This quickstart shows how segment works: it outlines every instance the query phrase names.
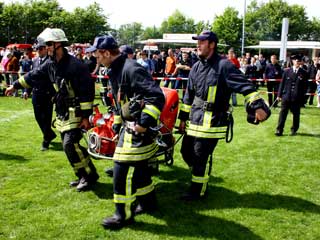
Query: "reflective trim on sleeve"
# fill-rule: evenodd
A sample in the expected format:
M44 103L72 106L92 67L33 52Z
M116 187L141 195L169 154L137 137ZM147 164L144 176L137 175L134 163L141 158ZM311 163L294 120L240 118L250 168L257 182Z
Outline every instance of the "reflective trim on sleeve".
M59 89L57 83L54 83L53 86L56 92L58 92Z
M249 104L259 99L261 99L261 97L259 93L257 92L253 92L245 96L245 103L249 103Z
M94 102L84 102L80 103L80 109L83 110L88 110L92 109L93 103Z
M156 120L158 119L160 115L160 111L156 106L148 104L146 104L143 109L142 112L143 112L151 116Z
M31 88L31 86L27 84L27 82L25 80L24 76L21 76L18 80L19 84L24 88Z
M191 105L183 104L183 102L180 106L180 111L186 112L189 113L191 109Z
M122 123L122 119L120 115L114 115L114 122L112 123L117 124L121 124Z

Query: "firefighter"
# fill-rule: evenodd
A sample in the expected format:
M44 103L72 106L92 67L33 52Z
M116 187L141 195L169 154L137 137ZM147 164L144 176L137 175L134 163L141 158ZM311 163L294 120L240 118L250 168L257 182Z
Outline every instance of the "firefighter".
M6 90L6 95L10 95L16 89L22 88L39 87L46 80L52 83L56 91L53 101L55 105L56 116L56 120L55 124L58 131L60 132L64 151L78 179L69 183L71 187L76 187L77 191L83 191L88 189L97 181L99 177L86 149L79 143L82 137L82 129L90 129L90 124L88 118L92 114L94 97L95 92L94 83L91 78L88 68L73 56L69 55L65 47L68 41L63 30L55 28L46 28L38 37L44 40L50 58L44 64L21 77L11 86Z
M254 85L227 59L223 59L217 54L217 47L218 39L215 33L211 31L205 30L199 35L192 38L197 41L197 51L199 56L199 60L192 68L189 77L186 91L179 114L180 123L179 128L181 132L186 132L182 142L181 153L184 160L190 168L192 175L190 187L186 193L182 195L182 199L188 201L197 200L203 198L207 195L207 188L212 166L212 154L219 140L227 137L227 129L231 127L233 122L231 114L229 110L229 100L232 92L242 93L245 97L246 101L246 109L248 113L248 122L256 124L267 119L271 112L266 104L256 91Z
M114 164L114 201L116 209L114 215L103 220L102 225L107 229L118 229L128 224L133 222L133 215L135 214L153 211L156 207L156 200L154 187L148 165L148 160L158 151L158 145L154 142L154 137L149 127L153 127L158 124L160 113L164 105L165 99L161 89L152 78L152 76L139 64L134 60L128 58L121 54L117 43L112 36L107 35L96 37L92 48L98 61L108 68L108 74L116 101L118 111L115 115L113 129L118 137L118 141L113 158Z

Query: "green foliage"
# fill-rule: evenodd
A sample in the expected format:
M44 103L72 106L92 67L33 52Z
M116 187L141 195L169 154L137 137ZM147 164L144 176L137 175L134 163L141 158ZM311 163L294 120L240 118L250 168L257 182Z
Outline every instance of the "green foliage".
M119 231L104 230L100 225L102 219L113 214L114 210L112 187L112 179L104 175L104 168L112 166L112 161L102 160L93 160L100 175L99 183L91 191L79 193L67 185L75 176L62 150L60 139L55 139L48 152L40 152L41 133L34 119L31 102L12 97L0 97L0 213L0 239L37 239L41 240L50 239L68 240L95 239L136 240L141 239L192 240L199 239L222 240L303 239L314 240L319 239L320 190L318 149L320 133L319 116L319 109L314 106L308 106L301 111L301 124L297 136L288 136L293 115L289 114L283 137L275 137L274 133L278 118L279 108L273 109L270 119L258 126L247 124L244 106L240 105L234 108L234 140L228 144L221 140L214 153L213 171L209 181L209 195L207 199L192 203L187 203L179 200L179 196L186 190L191 177L190 173L179 152L181 141L175 146L174 163L171 167L160 164L160 174L154 177L158 200L159 210L151 215L142 215L135 217L136 223ZM244 101L243 97L238 95L238 104Z
M155 27L147 27L143 32L140 37L142 39L140 40L153 39L161 39L162 37L162 33L159 29L154 26Z
M213 23L212 30L217 34L219 38L219 42L225 44L230 45L226 48L234 47L237 51L236 46L238 48L241 37L242 21L238 16L238 11L231 7L227 7L229 8L226 8L223 14L219 16L216 16Z
M141 40L140 36L143 32L142 25L143 24L135 22L131 24L129 24L121 25L118 31L118 40L120 45L123 44L128 44L132 46L135 46L135 43L139 40Z
M243 16L241 17L238 12L232 7L226 8L222 15L212 16L213 22L195 21L178 10L176 10L162 22L160 27L155 26L143 28L143 24L135 22L122 25L117 29L111 29L108 22L109 16L104 14L100 5L95 2L85 9L77 8L72 12L68 12L60 6L57 0L25 0L25 2L16 2L8 4L0 3L0 46L5 46L9 43L33 43L37 35L46 27L58 27L64 29L68 38L71 43L76 42L82 43L87 42L92 42L95 36L108 33L112 34L119 42L119 44L129 44L136 47L138 41L153 38L162 38L163 33L199 33L205 29L213 29L218 35L220 42L228 45L239 51L241 45ZM320 26L320 22L318 18L308 19L305 7L297 4L289 5L288 1L280 0L272 0L265 3L252 0L246 9L245 22L245 46L258 44L260 40L280 40L281 36L282 22L282 18L289 18L289 31L288 40L304 40L317 41L319 38ZM227 48L220 48L225 52Z
M57 0L36 0L27 0L23 3L15 3L4 5L0 10L0 27L3 31L0 31L0 45L7 45L7 43L33 43L37 35L47 27L56 27L64 29L70 42L89 42L93 40L96 35L106 33L110 28L107 22L107 18L103 13L102 8L96 3L91 4L88 8L85 9L77 8L71 13L64 10L59 5Z
M289 5L286 1L280 0L273 0L266 3L262 3L258 4L257 1L252 1L250 5L248 6L247 11L245 18L246 26L246 33L245 40L247 45L257 44L260 40L268 40L279 41L281 38L282 22L283 18L289 18L289 31L288 40L305 40L309 39L310 33L310 21L306 14L305 7L298 5Z
M194 20L191 18L186 17L185 15L178 10L177 9L174 13L165 20L162 22L161 27L160 29L162 33L194 33L195 31L195 27Z

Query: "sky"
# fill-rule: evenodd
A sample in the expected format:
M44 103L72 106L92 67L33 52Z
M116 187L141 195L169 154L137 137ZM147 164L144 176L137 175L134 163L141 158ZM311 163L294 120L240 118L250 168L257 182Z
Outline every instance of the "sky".
M252 1L248 0L200 0L199 2L187 0L135 0L125 0L127 1L120 0L116 1L112 0L57 0L63 8L68 11L72 11L76 7L86 8L89 5L95 2L99 3L104 10L104 13L109 16L108 20L111 27L119 29L120 25L136 22L141 23L143 27L160 27L162 22L173 13L177 9L187 17L193 18L195 22L202 21L207 21L212 22L215 15L221 15L226 7L234 7L243 16L245 1L247 6ZM318 0L287 0L288 5L297 4L305 6L306 11L308 18L315 17L320 18L320 14L318 6ZM24 2L24 0L1 0L6 3L19 2ZM258 2L267 2L270 0L258 0Z

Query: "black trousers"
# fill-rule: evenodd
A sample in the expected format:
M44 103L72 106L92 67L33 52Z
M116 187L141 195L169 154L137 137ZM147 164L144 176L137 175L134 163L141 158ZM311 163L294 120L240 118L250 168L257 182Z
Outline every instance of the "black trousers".
M270 106L274 103L277 98L278 89L279 87L279 83L275 81L268 81L267 83L268 99L269 106Z
M56 135L52 129L51 127L53 108L53 104L50 96L43 94L38 94L34 93L32 97L32 101L33 105L34 113L35 118L42 132L44 141L49 141L56 136Z
M89 181L92 179L93 181L97 179L96 169L91 160L88 153L86 148L80 145L80 141L82 137L81 129L77 128L61 133L61 137L64 151L67 157L70 164L74 170L77 177L82 178L83 177Z
M141 189L152 184L151 172L148 166L148 160L142 160L144 161L130 162L124 162L114 161L114 193L120 195L128 195L128 186L130 185L131 189L130 190L130 194L133 195L137 192L137 189ZM128 176L129 172L130 168L132 172L132 177L130 182L127 182L130 180Z
M212 154L218 142L218 139L199 138L191 136L185 135L182 142L181 153L184 160L188 165L191 169L193 177L209 178L212 168L212 158ZM202 189L206 189L208 182L198 183L192 180L191 183L191 191L195 194L201 194ZM211 157L209 158L210 154Z
M285 121L286 121L289 110L290 110L293 115L293 124L291 128L291 131L295 132L299 129L300 119L300 114L301 104L297 102L286 101L282 101L280 115L279 113L279 118L278 123L277 130L282 133L285 126Z
M305 98L305 104L307 104L308 103L308 99L309 101L309 105L313 105L314 94L315 94L317 88L317 84L316 83L312 81L308 81L308 84L307 93L311 95L306 95Z

